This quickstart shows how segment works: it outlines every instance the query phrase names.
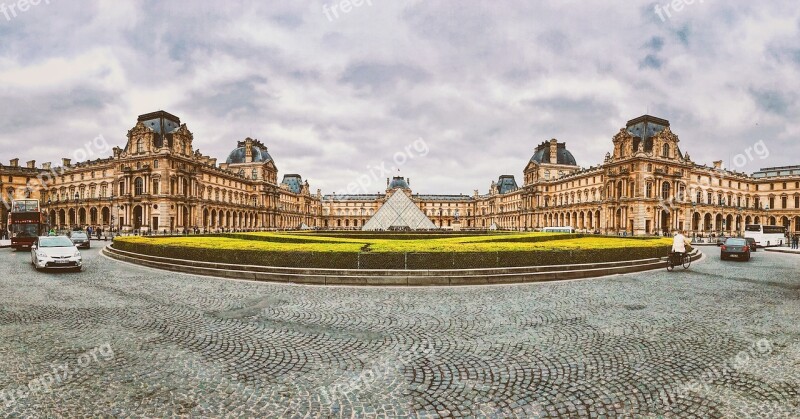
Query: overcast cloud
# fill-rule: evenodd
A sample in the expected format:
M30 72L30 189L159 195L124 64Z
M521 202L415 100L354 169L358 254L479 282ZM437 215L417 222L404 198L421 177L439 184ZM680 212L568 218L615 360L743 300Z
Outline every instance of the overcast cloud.
M417 193L483 193L500 174L520 176L536 145L553 137L565 142L583 167L598 164L612 147L611 138L629 119L648 113L668 119L695 162L727 161L762 139L771 151L769 159L753 161L738 169L751 172L765 166L800 164L800 9L795 1L695 1L660 18L649 1L508 1L496 2L372 0L344 14L340 1L207 2L171 1L52 1L4 15L13 0L0 2L0 74L0 158L57 162L101 133L112 145L122 146L138 115L161 109L177 114L194 134L196 148L223 161L236 143L249 135L266 143L281 173L299 173L325 192L339 191L370 166L393 165L392 156L422 137L431 151L408 161L401 169ZM383 188L385 180L369 189L373 193Z

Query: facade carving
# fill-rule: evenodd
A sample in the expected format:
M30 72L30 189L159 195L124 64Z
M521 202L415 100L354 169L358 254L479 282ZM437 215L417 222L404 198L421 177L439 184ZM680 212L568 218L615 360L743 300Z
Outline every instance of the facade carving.
M745 224L785 225L791 231L800 231L800 166L767 168L751 175L723 169L720 161L711 166L697 164L680 149L678 136L672 132L668 121L647 115L629 121L612 138L613 148L599 165L581 169L565 145L554 139L538 144L523 171L523 184L519 187L513 175L503 175L491 184L487 194L458 195L414 194L409 179L398 176L388 180L384 194L323 195L319 189L312 193L310 185L298 174L286 174L278 183L278 168L263 142L249 138L239 142L223 164L193 148L193 133L174 115L161 111L140 116L128 135L124 149L115 147L108 158L74 163L64 158L60 167L52 168L49 162L37 168L34 160L21 167L17 158L0 167L0 188L3 200L25 197L39 198L50 225L62 228L94 226L100 228L142 232L196 230L202 231L288 229L361 229L394 193L404 193L428 217L436 228L531 230L552 226L571 226L581 231L643 235L679 229L698 234L742 232ZM7 207L0 204L0 221L7 222Z

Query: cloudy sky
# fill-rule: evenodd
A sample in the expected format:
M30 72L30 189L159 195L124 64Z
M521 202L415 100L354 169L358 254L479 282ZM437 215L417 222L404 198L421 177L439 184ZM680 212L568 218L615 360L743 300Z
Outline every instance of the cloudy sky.
M598 164L611 148L611 137L629 120L646 112L670 120L684 150L701 164L724 158L731 168L735 156L762 139L771 152L765 160L756 157L738 170L753 171L760 167L800 163L800 10L794 1L704 0L676 7L648 1L508 1L496 2L372 0L354 8L344 1L81 1L49 0L21 11L13 0L0 0L0 158L5 165L12 158L57 162L99 135L121 147L138 114L164 109L179 116L188 125L201 152L223 160L238 141L250 136L266 143L281 173L298 173L325 192L339 191L364 173L381 173L374 167L399 167L417 193L484 193L500 173L520 176L536 145L553 137L565 142L583 167ZM369 185L368 193L385 188L384 178Z

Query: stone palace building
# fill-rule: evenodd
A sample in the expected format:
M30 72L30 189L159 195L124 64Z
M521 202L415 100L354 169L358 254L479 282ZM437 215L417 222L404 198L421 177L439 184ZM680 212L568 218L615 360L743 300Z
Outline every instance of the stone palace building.
M10 198L38 197L50 225L59 228L92 226L123 231L179 231L196 228L201 231L291 229L359 229L371 226L403 228L406 219L426 228L532 230L550 226L571 226L581 231L643 235L679 229L692 233L741 232L746 224L784 225L791 231L800 231L800 166L766 168L750 175L724 169L721 161L709 166L696 163L679 147L679 139L666 120L647 115L631 120L612 139L613 151L607 153L602 164L586 168L579 167L565 143L553 139L537 145L524 169L521 187L513 175L501 175L486 194L458 195L414 194L410 179L398 176L387 180L385 193L348 195L312 193L309 184L298 174L285 174L279 183L278 168L263 142L248 138L238 143L223 164L193 148L193 134L177 116L161 111L142 115L128 133L125 148L115 147L108 158L74 163L64 158L60 167L28 161L24 167L14 158L8 166L0 164L0 190L5 205L0 205L0 220L5 226ZM397 193L407 195L401 199L391 199ZM417 214L402 214L410 209Z

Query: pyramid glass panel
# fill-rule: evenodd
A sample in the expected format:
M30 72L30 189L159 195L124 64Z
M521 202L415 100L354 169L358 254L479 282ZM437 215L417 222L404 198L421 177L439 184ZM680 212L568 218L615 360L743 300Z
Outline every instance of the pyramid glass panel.
M436 229L435 225L414 203L406 194L397 190L364 225L361 230L402 230L406 229L417 230Z

